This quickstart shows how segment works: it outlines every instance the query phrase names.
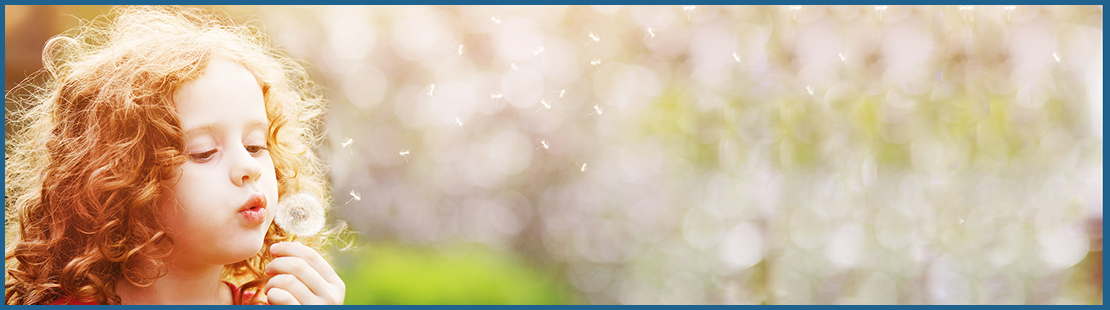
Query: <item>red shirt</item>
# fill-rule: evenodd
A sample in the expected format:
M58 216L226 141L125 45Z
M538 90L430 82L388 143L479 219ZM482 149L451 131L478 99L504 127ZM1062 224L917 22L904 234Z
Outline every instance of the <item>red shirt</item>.
M254 296L254 292L244 292L242 296L243 300L240 300L240 293L237 286L229 282L224 281L223 283L227 284L231 288L233 300L233 305L247 305L247 302ZM75 299L71 296L65 296L48 305L99 305L93 300L84 301Z

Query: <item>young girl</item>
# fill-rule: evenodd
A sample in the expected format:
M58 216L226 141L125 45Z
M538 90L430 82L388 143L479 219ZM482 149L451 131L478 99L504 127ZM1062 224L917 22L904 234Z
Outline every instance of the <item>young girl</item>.
M308 195L326 206L330 201L319 161L309 147L318 137L315 129L323 102L301 65L273 50L259 31L197 9L150 7L116 9L113 22L94 21L47 42L43 57L48 83L32 88L33 96L14 99L28 107L13 117L19 131L7 141L5 297L7 304L342 304L345 292L344 283L315 249L321 237L295 236L272 222L283 197Z

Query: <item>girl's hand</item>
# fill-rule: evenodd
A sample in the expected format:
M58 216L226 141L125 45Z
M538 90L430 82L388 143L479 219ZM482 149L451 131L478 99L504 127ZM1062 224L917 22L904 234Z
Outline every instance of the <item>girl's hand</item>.
M326 304L339 305L343 303L345 294L345 285L332 268L315 250L297 242L282 242L271 245L270 251L276 258L266 266L265 273L273 276L267 283L263 290L267 296L267 302L274 305L317 304Z

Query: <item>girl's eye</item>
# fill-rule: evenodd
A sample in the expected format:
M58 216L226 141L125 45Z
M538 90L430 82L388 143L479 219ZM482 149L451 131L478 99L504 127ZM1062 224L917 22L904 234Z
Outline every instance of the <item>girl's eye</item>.
M196 162L201 163L207 162L212 159L217 150L213 149L208 151L199 153L193 153L188 155L190 159Z
M258 156L262 155L262 153L268 150L265 146L253 145L248 145L247 147L246 145L246 150L253 156Z

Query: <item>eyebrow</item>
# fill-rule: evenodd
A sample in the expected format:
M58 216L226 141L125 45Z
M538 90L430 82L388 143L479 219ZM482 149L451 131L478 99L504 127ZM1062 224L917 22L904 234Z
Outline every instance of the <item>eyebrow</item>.
M187 136L194 133L212 131L218 128L219 124L216 122L211 122L200 126L189 128L184 131L184 135ZM268 129L268 121L254 120L250 120L247 124L246 128L257 128Z

